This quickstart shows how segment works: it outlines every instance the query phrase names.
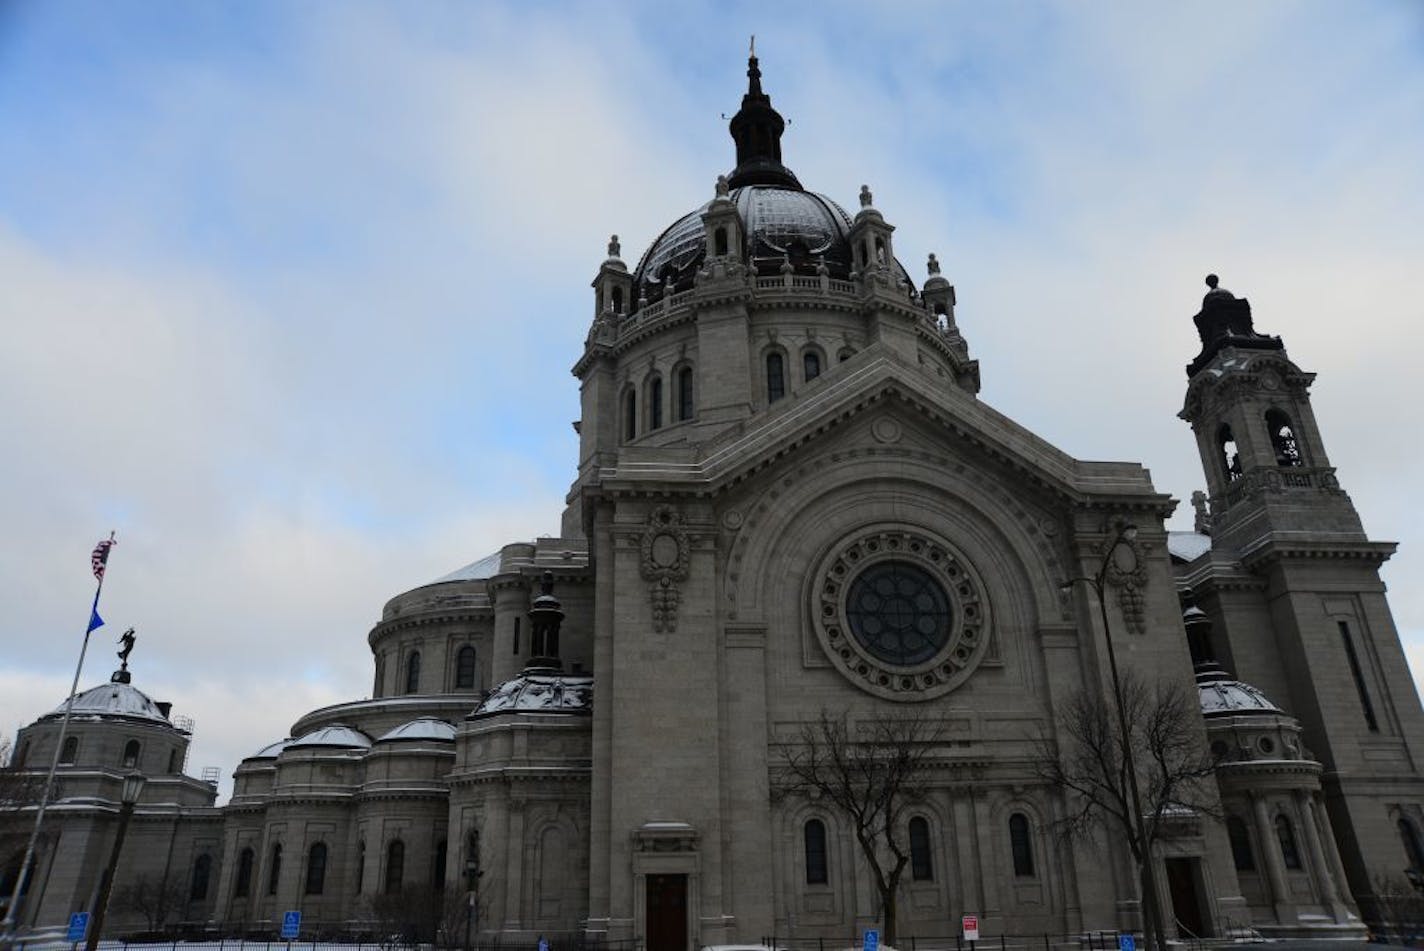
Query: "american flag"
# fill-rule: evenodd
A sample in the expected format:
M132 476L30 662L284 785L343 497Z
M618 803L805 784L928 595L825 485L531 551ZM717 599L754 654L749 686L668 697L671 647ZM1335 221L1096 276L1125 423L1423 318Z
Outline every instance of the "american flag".
M112 532L110 538L100 541L95 547L91 555L91 563L94 574L97 580L102 581L105 571L107 560L111 547L116 544Z

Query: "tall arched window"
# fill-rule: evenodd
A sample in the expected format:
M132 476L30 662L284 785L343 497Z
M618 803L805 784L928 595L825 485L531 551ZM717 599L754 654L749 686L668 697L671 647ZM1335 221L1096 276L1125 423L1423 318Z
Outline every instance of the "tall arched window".
M714 233L714 254L717 256L725 256L729 253L728 250L729 245L727 231L725 227L718 227Z
M168 758L167 768L166 772L171 775L179 773L178 764L178 749L171 749Z
M612 291L613 312L616 314L623 314L623 291L621 287L615 287Z
M65 739L62 749L60 759L60 764L73 765L76 761L79 742L77 737L70 736Z
M137 767L141 749L140 743L136 740L131 740L126 743L123 751L122 762L122 767L131 769Z
M678 370L676 375L677 395L677 417L680 422L692 419L694 410L693 393L693 372L691 367L685 366Z
M366 844L364 840L358 841L357 856L357 864L355 880L355 893L359 895L363 892L366 857Z
M205 853L199 856L194 865L190 889L190 901L201 901L206 899L211 875L211 856Z
M1240 477L1242 473L1242 464L1239 454L1239 450L1230 426L1223 423L1217 433L1217 445L1220 463L1224 474L1229 481Z
M783 356L779 353L769 353L766 358L767 393L769 402L776 402L785 396L785 377Z
M312 845L309 851L306 874L305 889L305 895L323 895L328 855L327 846L320 841Z
M933 869L932 865L929 822L924 818L916 816L910 820L908 828L912 881L933 881Z
M435 890L439 892L444 890L448 849L447 840L442 838L437 844L431 878Z
M1275 454L1277 465L1283 467L1293 467L1302 465L1298 442L1289 418L1281 410L1272 408L1265 415L1265 420Z
M234 892L234 897L247 897L250 892L255 855L254 850L249 847L243 849L240 854L237 868Z
M828 878L826 843L826 832L824 824L819 819L811 819L804 825L805 879L807 884L827 884Z
M474 646L466 645L460 648L457 654L455 678L455 688L460 689L467 689L475 687L476 657Z
M808 382L819 376L821 371L821 361L819 353L808 349L803 355L803 371L804 379Z
M30 740L26 739L21 743L13 764L15 769L23 769L27 762L30 744Z
M404 856L404 846L402 840L394 840L389 844L387 853L385 891L386 894L396 894L401 890L403 882Z
M648 398L649 404L648 408L649 428L653 430L661 428L663 421L663 384L661 376L654 376L649 383L648 392Z
M1030 822L1023 813L1013 813L1009 820L1009 828L1014 874L1020 877L1031 877L1035 874Z
M279 887L282 852L282 844L274 844L271 854L271 859L269 871L268 895L276 895Z
M412 651L407 660L405 693L410 694L417 693L419 689L421 658L419 651Z
M1240 817L1232 816L1227 818L1226 827L1236 870L1247 871L1255 869L1254 856L1250 839L1249 831L1244 821Z
M636 424L637 420L637 403L636 394L631 391L625 395L624 404L624 440L633 440L637 434Z
M1300 870L1302 865L1292 824L1289 818L1283 813L1276 816L1275 825L1285 867L1294 870Z
M1419 832L1412 821L1407 818L1401 818L1398 823L1399 830L1410 865L1410 869L1424 872L1424 844L1421 840Z

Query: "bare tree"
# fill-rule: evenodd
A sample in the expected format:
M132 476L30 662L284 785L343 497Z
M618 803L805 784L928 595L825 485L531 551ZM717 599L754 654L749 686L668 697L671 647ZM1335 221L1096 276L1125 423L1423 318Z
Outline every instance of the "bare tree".
M1424 932L1424 892L1419 889L1404 875L1376 871L1372 876L1373 894L1377 922L1373 922L1380 931L1373 937L1387 941L1392 937L1398 939L1401 944L1407 944Z
M1219 762L1204 746L1200 706L1196 698L1178 681L1162 679L1148 683L1125 671L1120 681L1123 711L1136 768L1144 821L1138 822L1132 807L1123 730L1110 692L1083 690L1071 696L1058 719L1058 738L1040 737L1035 767L1041 779L1064 792L1068 809L1056 825L1066 838L1091 838L1099 828L1122 835L1141 875L1157 841L1176 824L1202 817L1221 819L1213 777ZM1159 947L1165 939L1160 921L1145 922L1149 943Z
M367 901L368 914L383 946L412 945L431 943L446 947L459 946L466 912L466 892L452 890L440 890L428 884L406 886L397 893L372 895Z
M0 913L4 910L11 896L15 879L19 872L29 838L34 828L35 816L34 808L38 805L46 778L43 773L25 769L23 764L14 763L11 758L9 740L0 745L0 801L0 893ZM47 844L51 837L47 834L42 837L41 844Z
M835 715L823 710L817 722L803 726L798 743L785 745L775 780L775 795L796 797L824 804L848 820L875 883L880 900L883 944L894 945L897 940L897 898L900 881L910 858L905 813L909 806L923 799L929 784L930 758L942 732L937 722L921 716L907 715L864 722L852 727L844 713Z
M145 920L149 932L161 931L177 913L181 913L184 906L185 890L183 883L176 880L165 881L153 876L141 874L114 888L109 907L114 912L141 915Z

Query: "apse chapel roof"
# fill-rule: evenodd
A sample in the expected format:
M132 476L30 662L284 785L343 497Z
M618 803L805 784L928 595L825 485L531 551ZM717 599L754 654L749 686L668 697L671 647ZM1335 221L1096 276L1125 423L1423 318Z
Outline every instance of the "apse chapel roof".
M389 731L378 738L375 743L384 743L404 741L428 741L454 743L455 729L453 725L443 720L432 717L422 717L404 724Z
M131 684L122 682L110 682L86 690L76 695L73 701L72 716L111 717L150 721L167 725L172 725L158 704ZM66 704L62 703L45 717L55 718L64 716Z
M288 743L286 748L307 748L314 747L367 749L372 745L372 741L365 733L345 725L337 724L314 730Z

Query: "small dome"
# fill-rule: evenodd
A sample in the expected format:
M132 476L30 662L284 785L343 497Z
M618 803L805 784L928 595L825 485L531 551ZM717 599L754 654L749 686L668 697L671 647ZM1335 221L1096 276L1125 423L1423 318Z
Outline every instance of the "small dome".
M293 738L289 737L278 741L268 744L246 758L247 759L267 759L276 758L279 753L294 742Z
M116 717L151 721L171 726L170 721L157 704L143 692L126 683L110 682L89 689L75 696L72 711L73 716ZM59 707L47 714L46 718L62 717L65 712L65 704L61 703Z
M391 730L378 738L375 743L406 741L430 741L454 743L455 727L446 721L431 717L421 717Z
M747 238L743 257L758 273L776 274L787 259L798 270L813 273L818 260L823 258L833 278L846 279L854 265L848 236L852 219L842 207L825 196L795 188L766 185L748 185L730 190L729 197L737 207ZM705 204L678 219L655 240L643 256L634 273L635 292L651 300L660 298L669 284L683 290L705 256L706 245L701 217L706 208ZM899 262L894 262L896 280L910 280Z
M337 724L315 730L287 743L287 748L314 747L354 748L365 749L372 745L372 741L365 733L344 725Z
M508 712L590 713L592 704L593 678L588 676L572 676L555 673L526 673L500 685L485 698L471 716L476 717Z
M1204 717L1258 714L1282 715L1283 711L1277 707L1257 688L1249 684L1230 678L1223 669L1214 665L1202 665L1196 677L1201 711Z

